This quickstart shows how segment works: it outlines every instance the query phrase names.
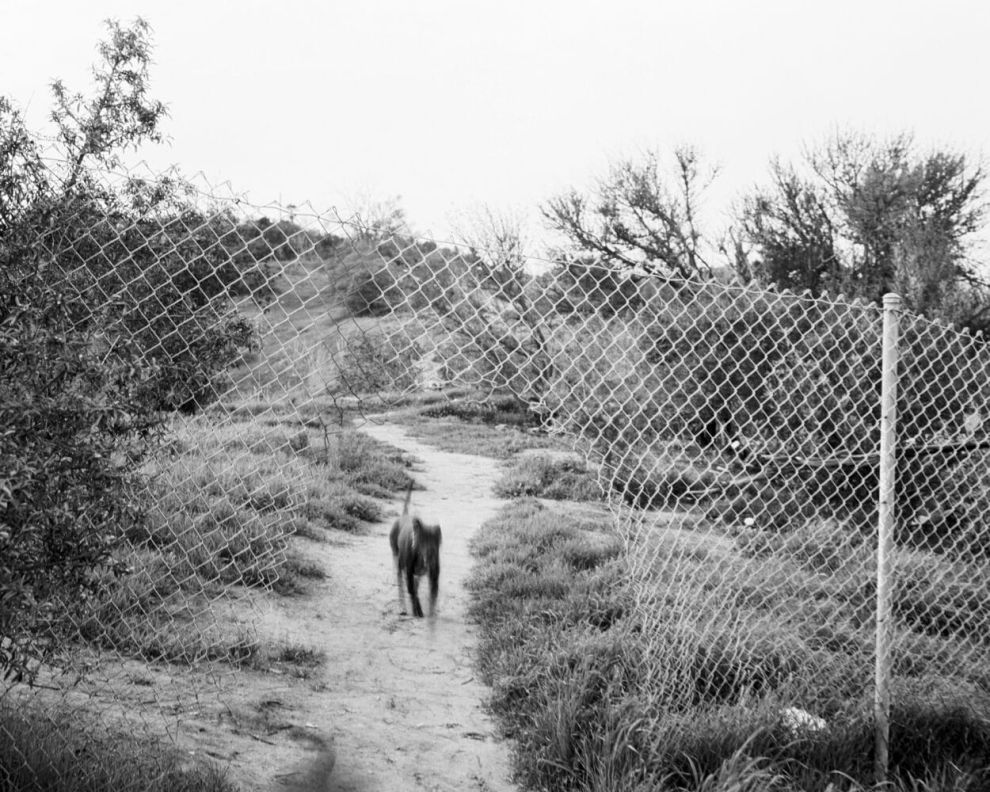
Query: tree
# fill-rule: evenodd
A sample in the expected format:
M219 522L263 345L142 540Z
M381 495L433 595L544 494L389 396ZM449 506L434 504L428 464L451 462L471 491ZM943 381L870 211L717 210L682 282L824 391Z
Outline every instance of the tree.
M642 309L646 302L643 276L602 265L597 259L590 255L573 257L562 255L560 266L546 275L544 279L552 282L560 296L555 309L562 314L586 314L598 313L606 317L627 312L634 312Z
M592 198L573 189L549 201L540 209L551 229L562 233L574 250L595 256L606 266L645 272L676 282L711 276L705 238L698 227L698 214L701 195L715 177L716 170L704 167L694 149L683 147L675 150L673 172L665 173L660 157L656 152L649 152L640 160L629 159L618 161L598 184Z
M771 166L772 184L769 191L750 197L744 206L741 239L736 238L735 263L737 272L746 280L752 278L797 292L810 291L817 296L839 281L839 261L836 249L836 233L824 190L812 182L801 178L794 169L774 160ZM759 257L755 263L750 263L747 242L757 249Z
M0 671L18 678L29 672L28 661L52 648L52 625L60 616L51 605L56 598L85 592L93 569L113 564L111 552L120 527L135 519L131 496L138 483L137 467L159 419L144 410L139 395L152 373L128 337L100 332L93 305L78 289L80 277L60 259L87 208L107 197L87 169L90 161L113 164L119 148L157 137L157 123L165 111L162 105L148 100L143 89L148 57L147 27L140 22L127 31L111 23L109 41L100 46L104 66L94 71L99 87L97 98L88 104L56 82L54 117L65 154L63 171L54 174L11 102L0 99L0 426L0 597Z
M459 378L493 392L508 393L537 402L545 396L556 374L550 345L554 324L560 322L553 309L553 299L529 266L521 218L482 208L460 233L466 252L439 248L422 257L421 266L408 266L397 284L415 300L422 296L451 339L441 352L446 371L457 372Z
M983 283L969 257L971 235L982 226L986 207L981 193L986 174L980 165L972 166L963 154L942 150L918 155L911 138L904 134L880 143L862 135L843 133L807 154L803 173L777 160L772 163L770 184L745 199L736 235L746 244L735 252L737 272L761 282L817 295L829 290L878 302L886 291L898 290L911 310L952 320L964 326L985 320Z
M123 571L114 556L126 529L140 519L141 466L164 418L159 409L180 407L202 388L212 388L231 361L252 341L253 329L228 306L233 283L244 285L238 273L226 270L217 231L233 227L221 220L214 223L191 204L185 184L174 178L107 180L105 168L120 168L122 152L159 139L165 105L148 97L149 27L139 19L131 28L108 22L108 39L100 45L94 97L87 99L54 83L58 157L43 156L41 145L8 99L0 99L0 651L0 672L18 677L30 674L30 662L56 648L70 608L82 608L101 570ZM185 277L199 266L202 277Z
M395 236L409 237L410 233L404 209L401 205L399 196L378 199L368 194L360 194L353 199L351 203L356 209L352 217L344 222L350 229L352 239L356 241L383 241Z

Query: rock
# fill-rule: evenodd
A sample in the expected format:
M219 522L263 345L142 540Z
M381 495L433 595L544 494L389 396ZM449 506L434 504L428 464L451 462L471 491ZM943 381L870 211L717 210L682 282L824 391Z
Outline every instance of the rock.
M790 707L780 710L781 723L786 731L794 738L806 736L824 731L828 725L826 721L802 709L794 707Z

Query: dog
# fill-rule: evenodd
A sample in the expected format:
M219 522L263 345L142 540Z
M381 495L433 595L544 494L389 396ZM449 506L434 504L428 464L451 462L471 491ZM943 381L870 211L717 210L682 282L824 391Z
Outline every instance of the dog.
M418 581L424 574L428 575L430 590L429 615L434 617L439 585L440 563L439 553L442 537L440 525L427 525L409 511L413 482L410 482L406 495L402 514L394 523L390 532L390 543L396 570L401 615L407 615L403 585L403 577L405 577L405 588L411 599L413 617L422 618L424 614L418 594Z

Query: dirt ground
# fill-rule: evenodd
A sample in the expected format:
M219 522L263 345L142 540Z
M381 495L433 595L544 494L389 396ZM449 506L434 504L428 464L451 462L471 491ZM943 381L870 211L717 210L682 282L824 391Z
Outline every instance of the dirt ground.
M246 688L241 680L223 690L218 717L204 717L205 710L185 723L182 742L190 752L204 753L227 767L232 779L254 790L338 790L342 792L397 792L401 790L511 790L509 746L495 739L493 724L481 707L488 690L476 677L471 663L476 631L466 618L468 595L463 585L471 567L468 540L501 503L490 494L498 464L492 459L440 451L411 439L399 426L369 423L360 430L402 449L418 459L412 474L425 489L413 492L413 507L427 522L441 522L443 533L440 592L436 619L400 618L395 579L387 537L392 518L358 535L336 534L329 544L305 543L304 552L327 568L328 576L304 596L266 599L258 633L311 646L325 652L325 661L307 680L267 673Z

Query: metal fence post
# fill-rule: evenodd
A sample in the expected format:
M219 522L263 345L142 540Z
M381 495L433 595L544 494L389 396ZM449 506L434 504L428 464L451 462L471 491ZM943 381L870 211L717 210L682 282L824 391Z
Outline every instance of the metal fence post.
M875 775L877 783L886 782L888 766L891 658L892 571L893 535L895 508L895 461L898 340L898 318L901 298L895 294L885 294L883 300L882 364L878 512L875 688L874 707L876 733L875 738Z

